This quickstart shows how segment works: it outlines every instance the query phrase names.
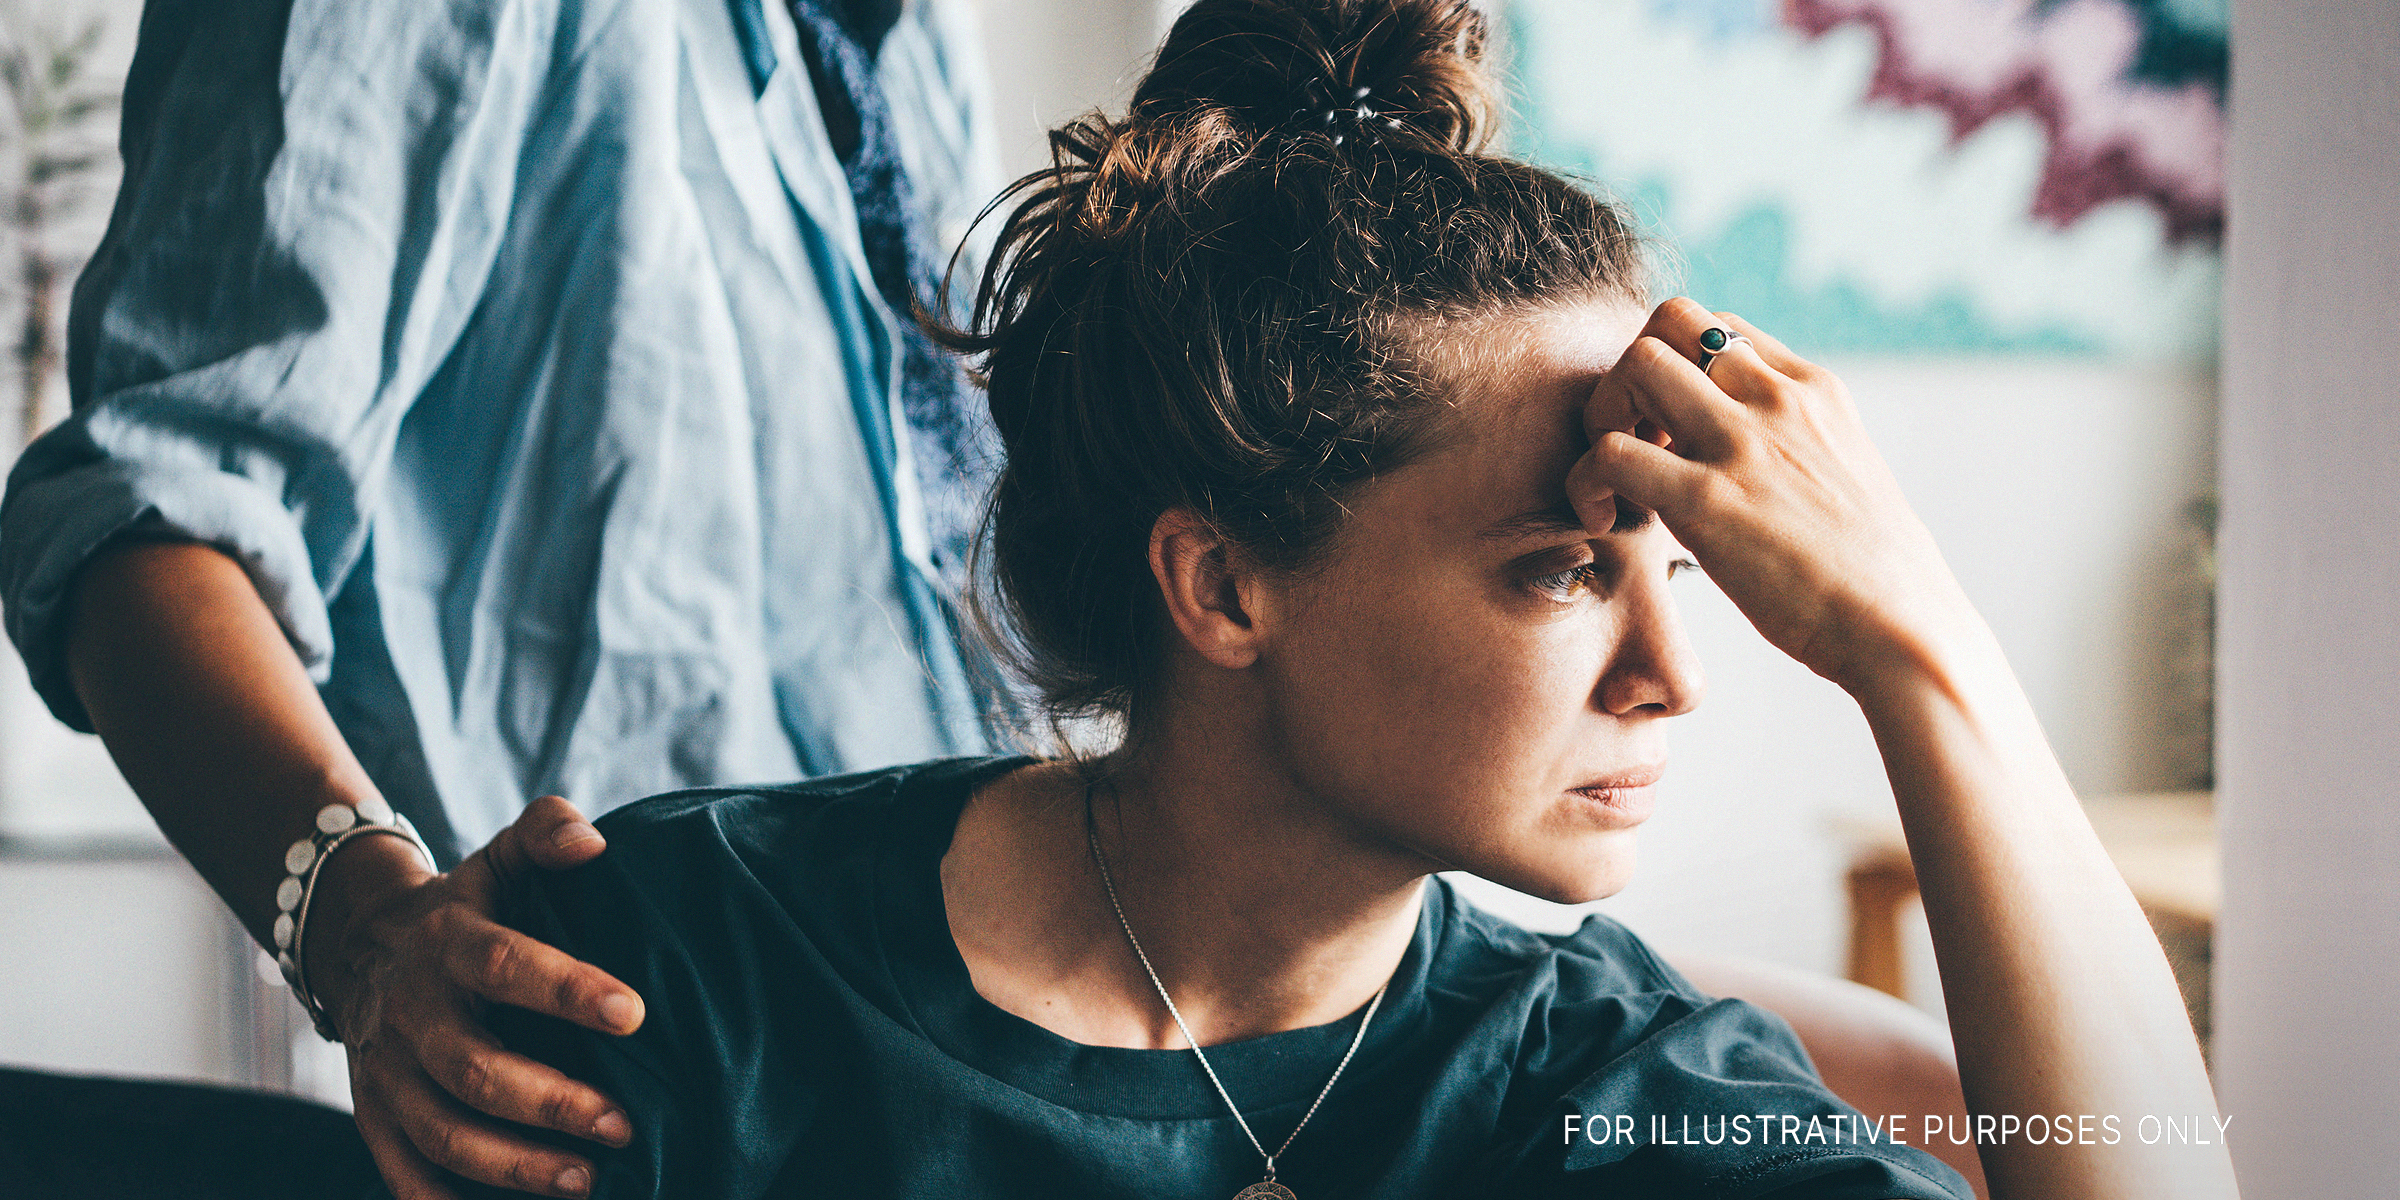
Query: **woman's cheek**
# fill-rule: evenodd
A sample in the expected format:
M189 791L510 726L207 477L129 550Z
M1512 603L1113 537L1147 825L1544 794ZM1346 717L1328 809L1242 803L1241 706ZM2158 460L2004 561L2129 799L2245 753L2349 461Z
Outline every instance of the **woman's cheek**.
M1539 784L1544 791L1574 751L1574 740L1585 726L1595 675L1586 641L1563 628L1501 621L1489 623L1454 645L1438 667L1425 673L1411 699L1425 719L1407 722L1420 740L1444 746L1443 768L1473 778L1457 780L1481 790L1512 795Z

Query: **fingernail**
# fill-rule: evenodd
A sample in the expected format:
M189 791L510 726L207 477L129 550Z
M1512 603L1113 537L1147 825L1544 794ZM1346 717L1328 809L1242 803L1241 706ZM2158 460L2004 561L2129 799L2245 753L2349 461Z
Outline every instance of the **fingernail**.
M601 835L591 823L577 821L562 826L553 834L552 843L555 849L570 849L584 841L598 839Z
M613 994L604 998L598 1005L597 1012L603 1023L613 1028L625 1028L633 1025L638 1015L638 1007L631 998L621 994Z
M630 1140L631 1130L629 1120L623 1112L610 1111L593 1123L592 1132L595 1139L614 1145L622 1145Z
M579 1196L588 1193L591 1183L589 1172L580 1165L567 1167L557 1177L555 1187L560 1191Z

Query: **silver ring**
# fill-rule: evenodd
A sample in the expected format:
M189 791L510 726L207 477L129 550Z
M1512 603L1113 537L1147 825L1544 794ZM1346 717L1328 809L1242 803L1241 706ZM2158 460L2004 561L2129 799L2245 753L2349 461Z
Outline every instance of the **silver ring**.
M1713 352L1701 350L1699 365L1704 375L1708 374L1715 360L1730 352L1735 344L1751 344L1751 340L1743 335L1735 334L1730 337L1721 348Z

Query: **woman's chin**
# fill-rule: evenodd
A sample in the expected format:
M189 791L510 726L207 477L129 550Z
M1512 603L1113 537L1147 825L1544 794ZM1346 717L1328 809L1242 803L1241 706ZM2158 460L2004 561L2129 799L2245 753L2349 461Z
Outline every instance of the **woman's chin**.
M1552 903L1580 905L1614 896L1630 882L1637 858L1636 830L1622 829L1576 840L1572 855L1560 856L1555 847L1538 859L1523 859L1491 871L1473 872L1487 880Z

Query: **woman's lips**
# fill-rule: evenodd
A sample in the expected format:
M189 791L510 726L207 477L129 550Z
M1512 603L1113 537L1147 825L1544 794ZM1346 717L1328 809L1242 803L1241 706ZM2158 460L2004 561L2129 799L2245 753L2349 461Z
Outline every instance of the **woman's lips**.
M1663 762L1626 769L1607 776L1596 778L1574 786L1571 790L1580 791L1646 788L1655 785L1664 775L1667 765Z
M1609 819L1612 827L1625 828L1640 824L1651 816L1655 806L1655 785L1664 775L1664 765L1660 764L1618 773L1570 788L1569 793L1584 797Z

